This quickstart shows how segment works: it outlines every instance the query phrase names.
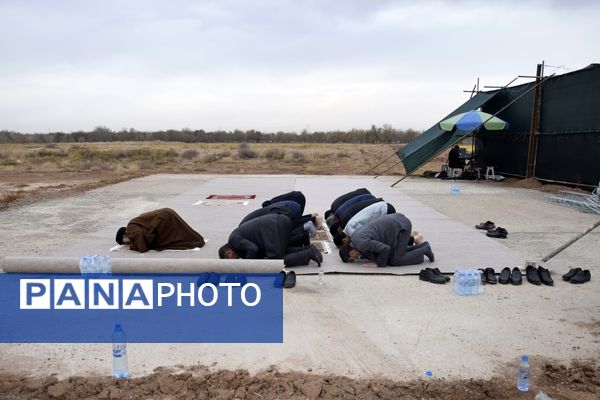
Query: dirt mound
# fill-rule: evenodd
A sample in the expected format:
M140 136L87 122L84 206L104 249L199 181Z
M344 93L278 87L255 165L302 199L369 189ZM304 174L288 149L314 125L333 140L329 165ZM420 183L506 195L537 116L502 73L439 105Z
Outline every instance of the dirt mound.
M178 371L159 367L153 374L143 377L119 380L109 377L71 377L60 381L54 376L43 378L22 377L0 373L0 398L5 399L227 399L431 399L455 400L478 399L515 399L532 398L540 389L555 399L596 399L600 397L600 372L594 361L573 362L570 366L547 362L531 374L534 380L531 392L526 395L518 392L515 386L514 366L506 367L506 373L488 380L451 380L438 379L397 382L386 379L352 379L347 377L290 372L283 373L272 367L253 376L245 370L225 370L211 371L206 367L182 368Z

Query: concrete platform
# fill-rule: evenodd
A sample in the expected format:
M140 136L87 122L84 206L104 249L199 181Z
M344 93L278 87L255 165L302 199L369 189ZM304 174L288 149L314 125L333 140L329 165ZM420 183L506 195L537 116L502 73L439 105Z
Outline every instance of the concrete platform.
M437 377L486 378L509 363L516 367L519 354L528 354L533 365L548 357L562 362L600 355L600 251L597 246L600 234L592 233L552 261L555 287L487 285L483 295L465 298L455 295L450 285L434 285L420 281L415 276L377 276L327 275L325 287L317 285L317 276L299 276L296 288L284 292L284 345L214 345L210 344L158 345L132 344L129 348L130 372L135 376L146 374L159 366L194 365L201 364L217 368L245 368L254 372L275 364L281 369L320 372L364 377L379 376L400 379L419 377L428 369ZM457 240L484 242L521 262L526 258L539 258L597 220L597 215L585 214L544 202L544 193L487 183L461 182L461 195L450 196L450 182L408 178L396 189L388 188L394 177L375 180L363 177L251 176L155 175L94 190L72 198L42 202L1 212L0 255L42 255L74 250L91 253L111 247L114 229L133 216L173 201L192 203L199 195L223 188L226 181L234 185L235 194L251 190L264 197L296 188L309 191L307 210L323 211L337 193L329 194L329 187L340 193L363 185L399 202L396 206L412 218L432 244L440 263L463 267L467 261L448 249L450 233L456 232ZM0 345L0 370L37 375L110 374L111 347L107 344L71 345ZM470 226L488 218L509 229L509 238L501 243L487 238ZM582 265L592 270L592 282L579 286L562 282L559 277L571 265ZM206 252L213 252L232 226L220 217L223 223L208 230ZM229 213L232 221L250 209L246 207ZM486 258L495 258L495 251L490 251ZM204 233L203 225L192 224Z
M375 195L394 205L398 212L405 214L430 243L436 255L436 262L412 266L377 268L373 263L363 262L355 264L346 264L342 262L332 241L326 245L334 251L324 255L323 266L325 273L341 272L354 273L417 274L424 267L437 267L448 274L459 268L478 268L490 266L496 268L520 266L524 264L525 256L501 244L502 239L487 238L483 232L454 220L378 180L370 178L357 178L285 176L248 176L244 177L216 177L202 181L188 190L161 203L156 207L169 207L175 210L206 239L206 245L198 251L172 251L141 253L130 251L113 251L114 257L159 258L218 258L218 248L226 242L230 233L248 213L260 207L263 201L292 190L302 191L307 198L306 213L318 212L322 215L336 197L360 187L366 187ZM81 256L87 254L110 254L109 249L115 245L114 236L118 227L127 224L128 218L111 224L64 248L56 249L51 256ZM206 200L213 194L228 195L257 195L253 200ZM308 266L293 268L297 274L315 274L318 270L315 263ZM448 195L448 208L458 207L456 196Z

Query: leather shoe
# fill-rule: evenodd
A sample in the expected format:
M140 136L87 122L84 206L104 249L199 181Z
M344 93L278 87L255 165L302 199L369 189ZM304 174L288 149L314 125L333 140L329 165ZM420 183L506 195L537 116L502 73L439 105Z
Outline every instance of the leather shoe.
M550 275L550 274L549 270L539 265L538 270L538 274L542 283L545 285L552 286L554 285L554 282Z
M570 279L570 283L577 284L581 284L591 280L591 274L589 270L583 270L578 272Z
M512 271L510 276L510 280L511 284L516 285L521 285L522 283L522 274L519 268L518 267L514 267Z
M541 283L539 274L537 269L532 266L528 266L526 269L526 273L527 281L532 284L536 285L540 285Z
M323 260L323 257L319 250L315 247L311 245L309 248L310 249L310 253L309 258L317 263L319 267L320 267Z
M439 269L438 267L432 269L435 273L441 276L448 282L452 279L448 276L443 275Z
M489 284L496 284L497 282L497 280L494 269L490 267L486 268L485 269L485 273L486 283Z
M426 281L437 284L444 284L448 281L446 281L445 277L438 274L433 270L429 268L428 268L421 270L419 274L419 279L425 281Z
M511 278L511 272L510 268L506 267L504 268L503 268L499 275L498 282L501 284L507 284L510 282Z
M578 267L576 268L571 268L568 272L561 276L564 281L570 281L570 279L574 277L578 272L582 271L582 269Z
M483 222L475 226L477 228L475 229L486 230L492 230L496 228L496 226L494 222L487 220L489 221Z
M485 234L489 237L506 239L508 234L507 230L501 227L498 227L492 230L490 230Z

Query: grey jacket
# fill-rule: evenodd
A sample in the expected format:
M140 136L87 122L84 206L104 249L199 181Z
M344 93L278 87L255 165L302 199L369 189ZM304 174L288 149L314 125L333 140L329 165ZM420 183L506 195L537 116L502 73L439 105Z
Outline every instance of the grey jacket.
M412 228L411 222L408 218L401 214L396 213L382 216L370 221L355 232L352 238L352 246L367 258L375 262L379 267L399 265L403 265L403 256L406 251Z

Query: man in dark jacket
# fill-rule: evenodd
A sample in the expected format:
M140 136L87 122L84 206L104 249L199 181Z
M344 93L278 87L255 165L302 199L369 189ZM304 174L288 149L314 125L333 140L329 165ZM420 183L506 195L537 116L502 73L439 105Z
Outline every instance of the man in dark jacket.
M411 236L412 226L411 221L402 214L396 213L382 216L361 227L355 232L349 245L344 245L340 250L340 256L344 262L354 262L362 256L376 263L378 267L410 265L423 263L425 255L433 263L434 255L428 242L424 242L413 246L407 246Z
M248 259L283 259L286 266L290 267L302 265L308 265L311 259L320 265L323 259L321 254L314 246L304 247L288 247L292 229L292 220L284 213L271 213L250 220L242 224L231 233L227 243L219 249L219 257L231 259L239 258Z
M190 249L204 246L205 242L202 236L188 225L175 211L169 208L164 208L147 212L131 220L126 227L122 227L117 231L116 240L118 244L129 244L131 250L136 250L140 252L146 252L149 250L159 250L172 249L177 250Z

